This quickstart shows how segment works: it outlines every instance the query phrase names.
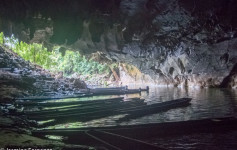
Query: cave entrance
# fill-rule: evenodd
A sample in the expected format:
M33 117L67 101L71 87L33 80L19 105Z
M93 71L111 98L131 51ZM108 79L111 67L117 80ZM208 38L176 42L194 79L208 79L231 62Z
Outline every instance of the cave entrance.
M116 63L112 63L97 61L98 55L96 58L87 56L81 55L79 51L76 51L70 48L64 47L66 46L51 45L51 48L46 47L44 43L30 43L30 44L20 41L13 35L9 37L5 37L3 33L0 33L0 45L11 50L15 55L19 55L21 57L26 61L30 62L37 69L42 69L51 73L53 77L58 78L68 77L69 78L79 78L84 81L89 85L95 85L106 86L115 82L117 83L120 80L118 68ZM16 68L18 66L12 66Z

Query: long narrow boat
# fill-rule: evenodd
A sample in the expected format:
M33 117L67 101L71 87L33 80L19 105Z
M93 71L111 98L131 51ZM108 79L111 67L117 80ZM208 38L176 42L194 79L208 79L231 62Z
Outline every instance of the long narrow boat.
M125 89L127 90L121 89L113 89L101 90L91 89L90 92L94 95L119 95L130 94L141 93L141 90L139 89Z
M47 116L63 114L64 115L68 114L83 113L87 112L100 111L106 109L111 109L126 108L130 106L130 107L135 106L143 106L147 104L143 102L145 101L140 99L136 101L116 101L108 103L99 103L88 105L83 104L74 106L75 105L69 106L68 106L65 108L53 108L46 110L37 111L25 112L27 116L35 116L39 117L41 116L43 117Z
M110 145L105 144L108 143L115 146L122 146L121 149L129 149L130 140L138 141L138 143L134 143L134 145L139 144L141 140L148 139L155 137L167 137L171 136L184 135L196 133L216 133L237 130L237 117L227 117L225 118L218 118L197 120L193 120L177 122L158 123L137 125L116 126L110 127L97 127L85 128L63 129L56 129L38 130L32 131L33 135L39 136L52 135L58 135L68 137L65 141L66 143L75 144L85 144L94 146L98 146L102 143L106 147L110 149ZM115 142L119 139L117 137L128 139L128 143L124 140L120 145ZM151 149L159 149L159 148L151 146ZM105 143L103 143L97 140L101 140ZM148 144L144 143L146 144L142 146L146 146Z
M103 116L104 117L118 114L122 114L119 112L115 110L130 108L128 107L142 106L146 107L146 103L145 103L142 101L138 102L123 102L119 104L117 102L117 104L101 106L82 107L78 106L77 109L68 110L64 110L54 111L44 113L40 112L30 113L32 112L27 113L28 118L34 120L56 119L60 120L64 120L68 118L72 120L74 118L77 120L79 120L83 118L87 118L88 119L92 117L95 118L95 117L99 118Z
M25 102L27 101L21 102L16 102L16 104L26 106L33 106L50 107L55 107L71 105L84 104L84 105L87 104L95 104L97 105L99 103L106 103L110 102L123 101L121 100L125 98L123 97L116 97L114 98L108 98L94 99L90 99L82 101L82 100L66 102L43 102L33 101Z
M91 93L86 93L82 94L73 95L69 95L57 96L59 95L55 96L35 96L20 98L16 98L16 100L20 100L27 101L29 100L34 101L40 101L51 100L64 99L73 98L88 97L93 96L93 94Z
M42 116L41 114L32 116L31 113L28 114L30 119L37 119L35 120L42 119L61 119L65 117L67 118L70 117L76 117L80 118L84 116L88 117L88 119L91 115L94 116L100 116L102 113L104 117L104 113L105 114L109 116L111 115L122 114L129 114L134 115L139 114L147 114L154 113L162 111L169 109L179 107L188 104L191 100L191 98L180 98L182 99L177 99L165 102L149 105L127 105L129 104L128 102L126 106L126 102L122 103L119 106L118 104L114 105L110 105L106 107L101 107L104 109L97 110L95 107L94 111L92 106L92 110L86 107L85 111L79 109L75 111L68 112L70 113L60 112L56 112L59 114L53 115L49 115L45 116L44 113Z
M85 92L86 93L82 93L74 95L73 95L53 96L35 96L19 98L16 98L16 100L28 101L29 100L34 101L38 101L53 100L62 99L75 98L88 97L102 95L121 95L130 94L141 93L142 90L140 89L117 89L113 88L115 89L103 89L99 90L95 89L91 89Z
M182 98L174 100L173 100L160 103L149 105L145 106L147 107L139 106L131 108L118 110L121 113L127 113L128 115L123 118L122 118L118 121L123 121L135 118L141 117L146 115L155 113L171 109L173 108L182 107L188 106L190 104L191 98Z
M123 89L124 90L129 88L127 86L123 86L121 87L113 87L99 88L93 88L96 90L105 90L114 89L116 90L121 89L119 90Z
M117 107L116 106L112 107L108 107L103 109L97 109L88 111L84 111L80 112L80 110L79 110L75 112L62 113L51 115L29 115L29 119L39 121L55 119L53 120L55 121L44 124L44 126L54 125L60 123L72 122L77 121L87 121L115 115L125 114L132 115L132 117L138 117L144 115L155 113L182 106L187 106L189 103L191 99L189 98L182 98L180 99L172 100L167 102L159 103L151 105L125 105L121 108L122 105Z

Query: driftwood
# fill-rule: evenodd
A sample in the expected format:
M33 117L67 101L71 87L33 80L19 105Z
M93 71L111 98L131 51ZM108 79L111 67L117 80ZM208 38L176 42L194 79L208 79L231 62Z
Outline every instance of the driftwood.
M114 76L116 81L119 81L120 79L120 78L117 73L114 69L113 67L109 66Z

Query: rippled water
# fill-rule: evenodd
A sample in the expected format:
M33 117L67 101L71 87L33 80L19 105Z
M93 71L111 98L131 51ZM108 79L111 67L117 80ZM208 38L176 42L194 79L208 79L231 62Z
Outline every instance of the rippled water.
M237 141L236 143L237 135L237 131L228 131L230 132L220 133L203 133L187 135L178 136L172 137L160 138L156 138L146 141L161 147L171 150L236 150L237 148Z
M87 127L110 126L122 125L143 124L151 123L171 122L191 120L195 120L207 118L213 118L233 116L237 116L237 90L227 89L194 89L190 88L186 89L182 88L160 87L150 87L149 93L143 91L140 96L140 94L136 94L120 95L127 98L139 97L143 99L149 104L158 103L180 98L187 97L192 98L191 105L184 107L172 109L167 111L149 115L123 122L117 122L118 119L123 117L126 115L111 116L107 117L86 122L79 122L69 123L66 125L70 128ZM81 99L76 98L72 99L65 99L68 101L76 101L81 100L94 99L113 98L119 96L94 96L96 97L79 98ZM64 128L64 125L57 125L52 128ZM141 86L136 86L134 87L128 87L131 88L138 88Z
M169 122L191 120L196 120L206 118L213 118L233 116L237 117L237 90L223 89L184 89L178 88L156 87L151 87L149 94L142 93L141 97L145 98L149 103L160 102L183 97L188 97L192 98L191 105L187 107L169 110L169 111L151 115L147 116L137 119L132 120L122 124L138 124L142 123L165 122ZM197 133L189 135L176 136L172 137L164 137L166 138L158 137L154 138L147 141L161 147L166 148L172 150L209 150L213 149L218 150L233 150L237 149L237 131L228 131L230 132L218 133Z
M163 87L150 87L149 93L145 92L142 92L141 95L135 94L125 95L126 98L139 97L143 98L149 104L162 102L185 97L189 97L192 98L191 105L185 107L172 109L167 111L142 117L128 121L119 123L115 121L120 118L125 116L123 115L112 116L95 120L90 121L85 123L79 122L65 125L61 125L52 128L65 128L63 127L71 128L86 127L105 126L125 125L138 124L157 123L162 122L171 122L191 120L195 120L207 118L215 118L222 117L237 116L237 90L227 89L194 89L190 88L186 89L179 88ZM158 137L146 140L148 142L154 144L161 147L167 148L171 150L184 150L182 149L191 150L197 149L204 150L214 149L223 150L233 150L237 148L237 142L236 144L237 135L237 131L231 131L223 133L198 133L186 135L170 137ZM112 96L107 96L103 97L99 97L94 97L94 99L101 98L108 98ZM128 87L131 88L138 88L141 86L136 86L134 87Z
M150 123L171 122L191 120L195 120L207 118L213 118L233 116L237 116L237 90L227 89L196 89L190 88L186 89L182 88L164 87L150 87L149 93L146 92L142 92L141 95L137 94L133 94L125 95L125 98L141 97L149 104L158 103L180 98L187 97L192 98L191 105L185 107L177 108L155 114L149 115L128 121L119 123L115 122L124 115L112 116L108 117L91 121L81 124L82 126L86 125L87 126L107 126L122 125L143 124ZM131 88L138 88L141 86L136 86L134 87L128 87Z
M142 92L141 97L145 99L148 103L164 102L170 100L184 97L188 97L192 98L191 105L187 107L172 109L168 111L156 114L151 115L136 119L130 121L122 124L138 124L143 123L164 122L177 121L194 120L208 118L213 118L222 117L233 116L237 114L237 90L223 89L194 89L190 88L186 89L179 88L159 87L150 87L150 93ZM139 95L133 95L135 97Z

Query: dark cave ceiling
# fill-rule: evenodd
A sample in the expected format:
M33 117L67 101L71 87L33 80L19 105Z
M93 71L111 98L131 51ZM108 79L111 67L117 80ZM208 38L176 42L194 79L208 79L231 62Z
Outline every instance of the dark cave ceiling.
M237 44L236 34L237 28L237 0L56 0L0 0L0 31L9 36L13 34L21 40L30 43L35 42L44 44L49 50L54 44L80 51L83 54L87 55L99 51L105 55L110 59L115 61L135 65L144 75L139 80L148 82L147 79L151 82L182 82L187 80L191 83L199 84L199 81L193 81L199 78L207 84L210 80L218 85L222 81L223 77L227 76L231 69L237 62L237 56L236 52Z

